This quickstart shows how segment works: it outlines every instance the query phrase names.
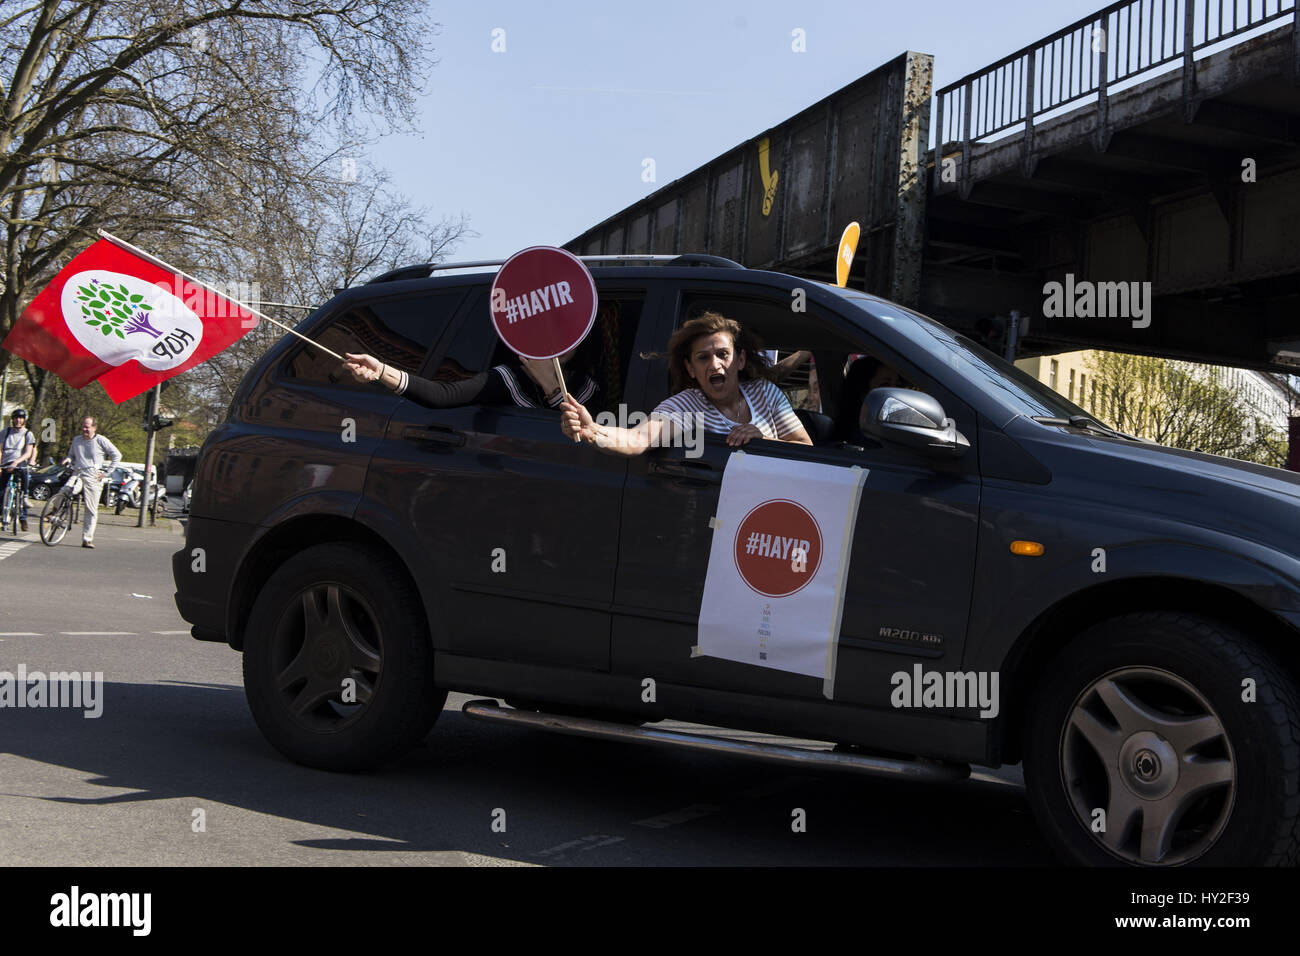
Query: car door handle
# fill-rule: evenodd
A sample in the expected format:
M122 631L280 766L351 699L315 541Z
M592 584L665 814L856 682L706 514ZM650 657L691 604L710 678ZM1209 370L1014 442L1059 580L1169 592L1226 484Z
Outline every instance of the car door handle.
M690 479L712 483L721 483L723 473L707 461L687 459L674 459L676 460L651 461L648 468L650 474Z
M465 434L449 426L433 424L424 426L407 426L402 429L401 437L406 440L447 445L459 447L466 444L466 438Z

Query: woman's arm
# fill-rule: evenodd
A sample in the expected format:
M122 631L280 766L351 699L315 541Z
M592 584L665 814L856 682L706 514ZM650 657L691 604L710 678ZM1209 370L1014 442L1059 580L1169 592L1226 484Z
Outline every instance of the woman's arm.
M812 445L813 441L801 424L799 424L796 430L779 439L783 441L808 445Z
M560 405L562 431L568 437L592 444L607 454L633 457L641 454L649 448L658 444L662 430L669 423L657 416L653 416L634 428L625 429L616 426L596 424L587 409L570 396Z
M785 380L800 366L812 358L812 352L808 350L799 350L783 359L773 365L773 372L774 380L779 383Z
M383 363L371 355L346 353L345 366L357 381L378 382L391 391L395 391L426 407L436 408L457 407L479 403L513 404L501 377L488 372L482 372L462 381L452 382L439 382L408 374Z
M812 445L813 441L798 418L785 395L775 383L765 382L766 396L773 410L773 421L778 440L794 443Z

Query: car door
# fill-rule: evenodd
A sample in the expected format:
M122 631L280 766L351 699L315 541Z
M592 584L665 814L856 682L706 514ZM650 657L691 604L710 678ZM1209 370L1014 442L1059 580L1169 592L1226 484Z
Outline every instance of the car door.
M421 554L422 582L439 614L433 624L437 648L471 657L601 671L609 668L610 607L613 593L626 462L576 445L561 432L557 410L483 404L434 410L403 399L389 421L386 439L372 464L367 498L391 508ZM489 368L501 356L488 313L488 287L473 291L446 342L441 343L424 372L430 377L459 376ZM645 306L646 286L600 283L601 307L614 300L626 306L625 319Z
M847 468L855 464L868 470L855 528L840 635L834 700L875 707L890 707L891 675L920 661L927 667L959 666L969 609L976 545L980 485L974 447L960 460L945 463L896 446L834 448L755 440L744 447L747 454L789 458ZM682 449L655 449L631 461L625 494L613 623L612 670L618 674L764 696L824 700L822 679L713 658L692 657L711 544L709 520L716 512L723 473L731 451L719 435L707 437L700 458L690 459ZM975 439L974 413L852 324L812 308L800 320L808 342L833 333L852 352L885 354L918 385L935 395L973 443ZM703 294L726 306L729 294L737 312L790 316L788 291L777 292L764 304L740 287L702 287L683 285L675 312L679 317ZM665 393L663 367L649 376L645 405L651 408ZM658 330L660 341L666 341L671 329Z

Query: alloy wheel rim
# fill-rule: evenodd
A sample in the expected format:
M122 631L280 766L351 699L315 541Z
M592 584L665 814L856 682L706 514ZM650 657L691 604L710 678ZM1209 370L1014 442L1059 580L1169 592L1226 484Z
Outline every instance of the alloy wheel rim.
M1061 780L1076 817L1105 852L1129 864L1165 867L1187 863L1203 855L1217 842L1230 818L1237 790L1237 767L1231 741L1217 712L1193 685L1170 671L1152 667L1130 667L1109 672L1090 683L1072 704L1059 743Z
M321 733L339 732L360 719L376 691L382 676L382 647L377 615L367 601L352 589L338 582L318 583L300 591L281 613L272 641L274 682L281 706L293 721L308 730Z

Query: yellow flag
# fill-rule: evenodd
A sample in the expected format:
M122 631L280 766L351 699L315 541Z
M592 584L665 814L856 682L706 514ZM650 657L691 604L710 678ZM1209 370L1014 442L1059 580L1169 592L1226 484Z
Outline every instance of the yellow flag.
M837 286L843 289L846 285L851 264L855 254L860 234L860 226L856 221L850 223L845 229L841 237L837 259Z

